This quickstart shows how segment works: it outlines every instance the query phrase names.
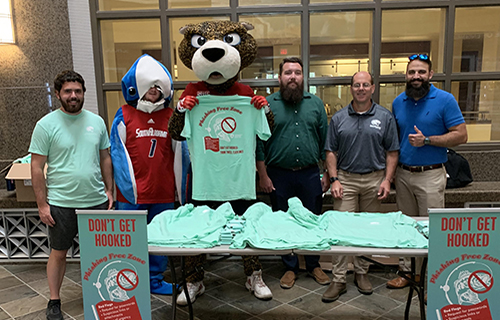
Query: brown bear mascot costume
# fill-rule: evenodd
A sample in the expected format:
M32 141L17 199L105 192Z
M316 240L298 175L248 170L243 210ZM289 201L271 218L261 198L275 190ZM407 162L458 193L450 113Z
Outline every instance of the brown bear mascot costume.
M271 129L275 120L264 96L256 96L251 88L237 81L239 72L250 65L255 59L257 52L257 45L255 40L247 31L254 29L251 24L243 22L221 21L208 21L197 24L190 24L181 28L179 32L185 36L179 47L179 55L184 65L193 70L196 75L201 81L188 84L181 96L174 113L170 121L168 130L174 140L184 140L182 133L185 125L186 111L195 108L200 102L202 96L236 96L251 97L250 104L259 110ZM188 296L185 289L178 297L177 304L182 305L188 304L187 298L192 302L205 291L203 265L205 255L186 258L186 267L187 271L196 271L186 278ZM262 268L257 256L242 256L247 280L244 286L259 299L267 300L272 298L272 293L262 279ZM236 214L241 215L255 200L255 196L251 199L242 199L238 191L230 195L230 202ZM224 202L218 201L209 201L215 199L197 199L193 191L193 204L198 205L207 205L214 209ZM255 149L246 153L255 164ZM193 180L196 184L197 171L194 170ZM255 181L245 181L249 184L254 186ZM218 183L225 184L224 180ZM255 176L255 167L253 174Z

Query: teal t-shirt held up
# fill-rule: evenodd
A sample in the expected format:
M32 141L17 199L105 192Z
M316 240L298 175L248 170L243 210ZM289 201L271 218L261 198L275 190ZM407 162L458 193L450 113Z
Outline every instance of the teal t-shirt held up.
M207 95L198 97L199 104L191 110L186 112L184 129L181 134L187 141L193 168L193 200L229 201L240 199L256 199L255 177L256 173L255 155L256 141L256 136L263 140L267 140L271 135L265 114L264 109L258 110L250 103L251 98L236 95L232 96L217 96Z
M100 151L109 148L110 144L106 126L101 117L84 109L79 115L69 115L59 109L47 115L38 121L33 132L29 152L41 155L47 156L47 172L46 176L47 190L47 199L49 204L69 208L83 208L103 204L107 199L102 178L100 166Z

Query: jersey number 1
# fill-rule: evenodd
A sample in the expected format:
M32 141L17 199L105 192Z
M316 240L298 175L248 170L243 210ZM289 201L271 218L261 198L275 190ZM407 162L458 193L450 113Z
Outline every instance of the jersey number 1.
M151 139L151 145L149 153L149 158L153 158L155 153L157 142L157 140L155 139Z

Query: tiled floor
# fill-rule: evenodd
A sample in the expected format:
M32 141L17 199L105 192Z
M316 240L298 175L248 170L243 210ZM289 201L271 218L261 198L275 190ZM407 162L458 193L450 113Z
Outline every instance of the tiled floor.
M273 292L273 299L269 301L259 301L244 288L245 279L241 262L236 259L214 262L206 267L205 279L206 291L194 304L195 317L202 320L221 319L242 320L246 319L259 320L331 319L354 320L374 320L403 319L405 302L407 297L408 289L396 290L388 290L384 283L395 275L375 270L370 270L370 279L374 287L374 293L368 296L360 294L353 284L353 274L348 274L348 292L337 301L329 304L321 302L321 296L327 287L319 285L304 273L300 273L294 288L286 290L280 288L279 279L284 272L280 259L267 257L262 259L265 281ZM0 319L32 320L45 319L45 310L49 294L44 263L18 264L4 264L0 264ZM69 263L61 292L63 311L66 319L84 320L79 263ZM152 319L171 319L171 297L151 295ZM411 320L420 319L418 301L414 296L410 316ZM187 307L178 307L177 319L188 319ZM170 277L167 271L166 278Z

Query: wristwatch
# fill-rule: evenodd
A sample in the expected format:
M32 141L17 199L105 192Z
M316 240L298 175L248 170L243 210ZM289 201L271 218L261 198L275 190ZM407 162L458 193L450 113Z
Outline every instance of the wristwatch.
M430 145L431 142L429 137L425 137L424 140L424 145Z
M339 180L338 177L330 177L329 181L331 185L333 182L334 184L334 182Z

